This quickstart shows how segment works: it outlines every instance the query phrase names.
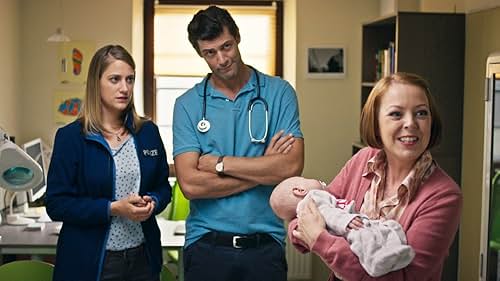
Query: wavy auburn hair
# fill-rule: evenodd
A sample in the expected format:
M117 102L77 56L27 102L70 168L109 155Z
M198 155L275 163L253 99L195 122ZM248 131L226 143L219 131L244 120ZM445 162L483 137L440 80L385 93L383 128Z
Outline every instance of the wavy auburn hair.
M442 125L440 116L438 112L436 103L429 89L428 83L421 77L415 74L409 73L399 72L380 79L373 88L366 102L363 107L360 120L360 136L365 144L372 147L382 149L383 145L382 141L380 137L378 122L378 115L380 107L380 99L389 89L392 85L397 83L411 85L415 86L423 90L428 100L431 117L431 134L427 150L439 144L442 133Z

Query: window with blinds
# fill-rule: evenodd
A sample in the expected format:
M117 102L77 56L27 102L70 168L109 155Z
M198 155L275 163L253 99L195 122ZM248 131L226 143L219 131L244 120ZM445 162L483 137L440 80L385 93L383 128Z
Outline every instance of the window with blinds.
M188 40L187 27L193 16L198 10L206 8L206 6L159 5L155 7L154 36L154 67L155 75L180 76L203 76L210 71L204 60L200 58ZM240 30L241 41L239 48L243 61L268 74L275 75L276 51L276 6L220 6L229 10Z

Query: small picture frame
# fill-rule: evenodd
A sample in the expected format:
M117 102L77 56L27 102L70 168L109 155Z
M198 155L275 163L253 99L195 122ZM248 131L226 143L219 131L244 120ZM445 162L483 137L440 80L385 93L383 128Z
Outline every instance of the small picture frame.
M318 46L307 48L307 76L310 78L342 79L345 78L346 72L346 49L341 46Z

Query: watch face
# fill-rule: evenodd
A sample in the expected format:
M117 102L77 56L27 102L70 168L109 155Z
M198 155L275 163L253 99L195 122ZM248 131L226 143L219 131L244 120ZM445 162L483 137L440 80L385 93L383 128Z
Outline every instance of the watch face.
M217 172L223 172L223 162L220 162L216 164L215 168Z

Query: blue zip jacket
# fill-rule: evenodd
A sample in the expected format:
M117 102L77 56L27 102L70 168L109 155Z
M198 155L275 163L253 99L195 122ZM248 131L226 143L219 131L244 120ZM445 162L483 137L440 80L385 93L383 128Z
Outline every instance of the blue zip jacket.
M108 144L101 135L83 135L82 124L78 120L59 129L56 134L48 176L46 206L48 215L55 221L62 221L63 225L58 238L56 261L53 281L84 281L99 280L105 255L105 248L111 222L110 205L114 200L115 170L113 158ZM131 128L131 121L126 124L135 140L140 167L141 179L139 195L151 195L157 203L152 216L147 220L141 223L145 238L145 248L154 273L160 273L162 264L162 252L159 227L154 216L165 208L171 199L171 187L168 181L168 167L165 150L157 126L148 120L136 134Z

